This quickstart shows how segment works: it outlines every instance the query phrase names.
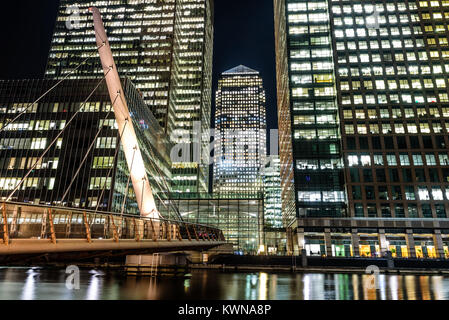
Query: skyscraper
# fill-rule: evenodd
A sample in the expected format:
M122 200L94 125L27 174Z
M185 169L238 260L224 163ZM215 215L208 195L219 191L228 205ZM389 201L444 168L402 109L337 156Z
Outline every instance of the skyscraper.
M224 197L232 195L256 195L263 192L262 172L265 166L266 154L266 99L262 79L259 72L241 65L222 73L216 94L215 139L214 180L214 192Z
M138 208L135 191L129 180L129 170L121 144L109 94L106 84L93 80L66 80L37 103L32 103L45 92L56 84L57 80L32 80L0 81L0 128L6 125L11 118L28 109L17 121L6 126L0 134L0 197L5 200L31 168L32 170L22 185L11 198L12 201L56 206L64 206L115 212L138 213ZM170 191L171 167L170 152L172 145L157 121L148 109L131 81L123 79L124 94L126 98L152 190L157 193ZM49 148L45 156L40 160L40 156ZM57 138L56 143L50 144ZM87 99L92 91L92 96Z
M48 78L62 78L81 62L87 60L83 67L68 78L94 79L103 77L96 51L95 37L92 20L87 7L94 6L98 8L103 16L109 39L120 75L129 77L141 93L144 100L162 127L175 143L189 143L189 154L183 157L186 161L174 162L174 189L182 191L208 191L209 140L213 34L213 0L175 0L155 1L151 0L115 1L84 0L74 3L68 0L62 0L56 25L46 73ZM196 144L200 146L200 156L194 155ZM194 129L194 122L201 123L198 130Z
M449 103L446 74L449 70L448 30L444 23L449 17L446 1L389 1L376 3L342 0L331 1L275 0L278 97L282 178L283 182L283 209L290 232L289 242L298 248L329 255L377 255L389 250L398 256L446 256L449 243L438 219L447 218L449 179L448 155ZM403 218L415 219L416 227L404 222ZM341 231L338 236L331 234L338 225ZM351 217L350 223L343 222L342 216ZM426 227L426 219L433 219ZM313 229L313 225L322 227Z
M214 0L176 0L176 6L175 35L173 49L174 58L171 71L172 73L171 80L168 130L174 143L185 143L190 144L189 161L174 162L173 186L174 190L180 192L209 192L210 137L211 119L212 77L214 21Z
M327 13L327 1L312 2L309 6L319 13L320 19L310 16L311 30L307 24L292 29L300 23L286 13L301 4L295 1L276 1L277 41L277 54L280 136L280 153L282 165L282 183L285 187L283 196L285 208L290 224L298 216L343 216L345 198L342 165L341 143L338 122L338 110L333 72L333 67L329 20L324 17Z

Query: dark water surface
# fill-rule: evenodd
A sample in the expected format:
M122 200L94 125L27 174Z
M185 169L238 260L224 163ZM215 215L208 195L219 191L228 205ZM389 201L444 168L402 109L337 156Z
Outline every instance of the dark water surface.
M202 299L237 300L426 300L449 300L449 278L441 276L387 275L379 275L377 289L369 282L368 275L344 274L326 274L312 273L308 274L272 273L224 273L217 271L193 271L191 279L181 279L165 278L157 279L128 277L111 272L96 270L80 270L80 290L69 290L66 285L67 274L62 270L31 268L0 268L0 300L38 300L42 299L57 300L162 300Z

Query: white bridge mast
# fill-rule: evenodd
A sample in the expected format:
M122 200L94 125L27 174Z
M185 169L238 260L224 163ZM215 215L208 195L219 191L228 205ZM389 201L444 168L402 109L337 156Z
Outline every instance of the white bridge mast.
M143 160L124 93L116 66L113 57L100 12L97 8L93 7L88 9L93 15L97 46L99 50L100 57L110 97L118 127L119 132L121 135L121 142L123 147L133 186L136 196L141 216L153 218L160 218L160 214L157 210L153 194L146 172Z

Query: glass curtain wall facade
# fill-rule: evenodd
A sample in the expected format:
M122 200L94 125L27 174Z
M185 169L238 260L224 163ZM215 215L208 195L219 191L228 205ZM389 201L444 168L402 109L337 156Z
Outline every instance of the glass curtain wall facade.
M295 196L296 201L289 199L286 205L295 207L295 217L340 217L346 215L345 206L346 198L344 185L341 140L335 79L328 1L291 1L280 0L275 2L277 54L279 105L281 138L281 148L283 171L293 166L293 177L283 175L286 188L292 189L291 178L294 182ZM292 212L287 208L287 223L292 223ZM292 158L284 153L292 152Z
M155 198L159 198L161 193L172 192L172 186L170 182L172 181L172 165L170 154L173 144L158 123L157 119L153 115L146 105L141 96L140 92L136 90L134 84L127 79L124 83L124 87L133 124L139 144L150 184ZM138 207L132 184L129 180L129 170L124 153L120 144L117 163L113 193L112 211L121 211L124 204L127 212L138 213ZM175 207L165 208L169 213L177 218L177 210Z
M334 31L334 45L338 62L337 77L342 124L344 153L351 215L358 217L435 218L446 218L449 198L449 159L448 155L449 103L448 93L449 51L447 23L449 19L449 1L389 1L375 4L367 4L354 1L332 1L332 19Z
M290 103L289 82L289 71L287 41L286 5L286 1L274 1L275 25L276 70L278 115L279 135L280 176L282 189L281 194L282 204L283 222L287 232L287 238L288 252L292 252L293 248L292 243L293 235L292 231L297 218L296 209L296 202L294 173L293 154L292 128Z
M446 222L448 206L449 163L448 159L449 105L448 91L449 53L448 35L449 1L415 1L397 0L365 2L353 0L304 1L300 0L275 0L278 82L278 99L281 152L281 176L283 180L283 211L287 226L297 227L297 237L289 233L289 240L304 248L322 248L313 252L329 255L336 254L377 256L390 248L395 255L406 257L445 257L447 249L446 229L438 229ZM339 113L331 117L325 112L326 127L336 124L342 138L336 145L341 146L340 156L343 161L331 163L336 174L344 163L344 176L337 185L347 189L347 216L353 218L347 229L339 233L334 227L344 222L337 219L321 229L312 227L321 215L301 215L302 196L293 201L290 196L291 188L296 187L296 197L313 179L313 173L322 170L320 162L303 162L297 153L297 142L308 136L313 140L314 131L304 131L307 122L319 129L315 138L319 141L321 112L316 112L317 100L322 107L330 101L331 91ZM304 111L314 104L315 124L309 113ZM323 90L330 95L323 100L317 98ZM370 230L362 227L369 219ZM313 155L314 148L303 153ZM385 229L386 220L393 228ZM296 223L291 212L296 209ZM294 176L289 174L292 168L296 171ZM349 253L348 240L353 251ZM318 68L320 76L314 77ZM405 222L404 218L416 220ZM305 178L298 170L306 173Z
M121 1L83 0L79 1L61 0L46 71L47 78L62 78L86 58L88 59L84 66L70 78L96 79L103 77L103 71L98 57L92 15L87 9L92 6L98 7L102 16L117 66L121 75L130 77L142 94L145 101L161 125L166 129L168 118L169 95L173 54L176 1L172 0L163 1L143 0Z
M263 194L259 194L257 198L237 197L221 198L215 195L209 194L184 193L184 194L175 193L163 195L165 205L161 203L161 199L156 199L158 208L164 216L170 216L165 210L172 207L179 208L179 212L183 219L188 222L207 225L216 227L223 231L225 238L234 245L234 251L246 254L256 254L264 240L263 229L263 214L264 206Z
M190 161L177 162L173 164L174 175L173 184L174 189L180 192L209 192L210 137L211 119L212 75L214 20L213 21L214 8L212 0L177 0L175 27L174 58L172 69L172 78L170 94L170 106L168 132L176 132L173 136L173 142L180 144L185 143L190 144L188 157Z
M121 212L126 190L128 194L124 212L131 213L138 213L135 197L131 184L127 191L128 177L128 168L120 144L119 134L106 85L103 82L45 156L37 165L11 200L46 205L63 206ZM98 83L98 80L66 80L31 108L16 121L8 126L0 134L0 195L2 200L6 199L20 181L38 160L49 145L65 127L70 118L82 107L85 100ZM161 181L171 181L171 166L169 154L171 146L164 132L143 101L140 94L129 80L124 80L124 89L130 111L152 188L155 193L167 192L167 188ZM52 80L0 81L0 128L22 111L56 83Z
M243 66L239 66L223 73L219 82L216 94L215 139L214 180L213 191L223 197L230 195L255 196L263 190L263 171L266 161L266 99L262 79L259 72Z
M286 238L285 229L283 224L282 207L282 201L281 194L282 190L281 186L280 169L280 160L278 156L272 156L270 162L265 167L263 175L264 201L264 236L266 247L266 253L273 254L285 253L285 246Z
M283 228L282 213L281 189L280 178L280 161L278 157L273 157L270 162L270 163L266 165L263 178L264 180L264 199L265 213L264 218L266 226L272 228Z
M62 0L55 29L46 72L47 78L61 79L86 58L86 63L70 78L93 79L101 78L103 74L98 57L91 13L87 11L90 6L96 6L101 12L113 53L120 75L129 77L142 94L143 99L169 137L176 143L189 143L188 160L174 163L174 178L173 187L178 191L203 192L208 190L209 138L211 101L210 96L211 90L213 34L213 0L139 0L123 1L119 0L105 1L80 0L75 3L68 0ZM194 121L200 122L199 129L195 131ZM195 149L198 144L201 150L196 153Z

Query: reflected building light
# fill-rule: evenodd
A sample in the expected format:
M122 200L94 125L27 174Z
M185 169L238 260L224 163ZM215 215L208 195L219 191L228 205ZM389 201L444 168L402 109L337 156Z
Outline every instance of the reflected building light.
M13 282L16 276L15 275L14 269L8 268L3 268L6 269L4 275L4 282ZM2 267L0 270L3 269Z
M326 281L325 276L327 275L321 274L314 274L313 276L312 274L312 279L311 283L314 284L312 287L313 292L312 297L312 299L317 300L325 300L326 298L326 290L325 285Z
M25 283L22 294L21 299L24 300L34 300L35 286L35 280L34 278L37 274L33 271L35 270L31 269L27 271L28 276Z
M382 274L383 275L377 275L378 287L380 291L380 299L383 300L387 300L387 295L386 284L387 286L386 276Z
M257 285L257 277L255 275L251 275L250 277L251 281L250 280L251 284L251 287L253 287Z
M416 296L415 281L415 277L413 276L407 276L405 277L405 281L407 296L408 300L416 300Z
M245 300L256 300L257 298L257 293L255 289L254 288L256 287L257 283L257 276L253 275L247 275L246 280L246 281Z
M266 273L260 273L259 280L259 300L267 300L267 292L268 274Z
M443 293L442 286L443 276L433 276L432 279L433 295L435 300L440 300L447 299L446 297L442 296L442 291Z
M389 284L391 296L391 300L399 300L398 291L399 293L398 277L396 276L391 276L389 280Z
M110 300L120 300L121 298L121 293L120 295L121 288L119 283L117 283L115 279L111 279L106 283L102 284L103 287L107 287L108 289L106 293L107 293L107 297L106 295L105 299Z
M372 289L367 286L366 284L372 282L368 279L372 276L371 275L367 275L365 274L363 275L362 276L363 289L364 295L364 300L377 300L377 292L375 288ZM380 281L378 277L376 281Z
M157 300L158 298L157 283L157 279L153 278L150 278L150 280L147 295L147 299L150 300Z
M184 282L184 291L187 293L189 291L190 287L190 279L186 279Z
M336 295L335 299L338 300L349 300L353 298L350 295L349 285L350 283L348 274L338 274L340 275L336 275L335 285Z
M225 300L231 300L238 296L238 292L240 291L239 282L237 281L238 277L236 274L234 274L231 281L227 284L227 288Z
M100 287L100 283L99 274L93 271L91 271L92 275L89 285L88 289L87 294L86 300L98 300L99 296Z
M305 275L303 279L304 286L303 293L303 297L305 301L310 300L310 275Z
M352 283L354 295L354 300L360 300L359 293L359 275L354 274L353 276L352 274Z
M404 277L402 276L398 276L397 284L398 286L398 299L400 300L404 300L405 298L405 293L406 295L404 284Z
M270 277L270 282L269 289L270 295L269 300L274 299L274 300L278 299L277 296L277 284L278 276L275 274L271 274Z
M11 298L12 293L14 292L14 299L20 295L22 291L18 291L16 295L16 289L14 284L19 283L17 276L17 275L14 269L8 268L4 267L6 268L0 268L0 280L2 284L0 287L0 300L10 300Z
M430 289L429 285L430 279L430 277L428 276L420 276L419 279L420 286L421 288L422 300L431 300Z
M342 274L338 276L339 281L339 285L338 289L340 297L340 300L351 300L352 298L352 296L350 290L350 278L348 274Z
M340 275L335 275L335 282L334 286L335 296L335 300L342 300L340 289Z

